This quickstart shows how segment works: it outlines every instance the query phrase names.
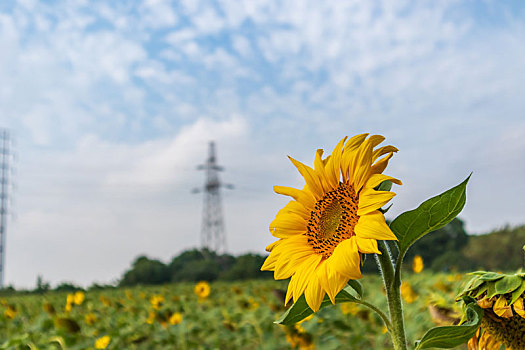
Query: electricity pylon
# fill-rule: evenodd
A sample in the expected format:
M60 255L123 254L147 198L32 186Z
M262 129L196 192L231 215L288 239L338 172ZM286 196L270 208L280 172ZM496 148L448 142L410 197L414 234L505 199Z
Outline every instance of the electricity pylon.
M212 140L209 144L209 153L206 163L197 167L198 170L205 170L206 176L204 187L194 189L192 193L204 192L203 214L201 232L201 247L217 253L221 253L226 251L226 236L221 201L220 188L224 187L232 190L234 185L221 183L219 179L218 172L224 170L224 168L216 164L216 157L215 144Z
M9 171L10 149L10 137L8 129L0 129L0 288L4 288L5 271L6 235L6 231L8 208Z

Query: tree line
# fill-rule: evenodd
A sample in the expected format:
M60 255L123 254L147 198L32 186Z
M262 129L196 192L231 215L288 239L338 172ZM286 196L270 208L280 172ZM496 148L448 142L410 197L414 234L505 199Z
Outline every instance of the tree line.
M410 269L412 258L417 255L422 257L425 265L425 269L438 272L487 270L496 271L512 271L524 266L525 225L513 228L508 226L482 235L470 235L466 232L464 223L461 219L457 218L431 235L426 235L412 247L406 259L406 269ZM251 254L245 254L236 257L228 254L219 255L211 251L193 249L184 252L173 258L169 264L143 256L138 257L120 279L119 286L128 286L142 284L162 284L166 283L222 280L226 281L265 278L271 278L273 273L259 271L267 255ZM367 255L364 260L362 270L366 273L378 272L372 255ZM393 255L396 251L395 243L389 242Z
M457 218L435 232L420 239L410 250L405 261L405 269L410 270L413 256L418 255L423 258L425 270L447 272L451 271L466 272L478 270L501 271L514 271L525 266L525 225L514 227L507 226L482 235L470 235L466 232L464 222ZM137 257L127 271L119 278L118 282L106 285L93 284L88 289L104 289L119 286L150 285L183 282L210 281L221 280L225 281L272 278L272 272L259 271L267 255L249 253L237 256L216 253L208 250L191 249L183 252L167 263L144 256ZM364 258L362 269L364 273L378 273L373 255L367 254ZM36 288L25 292L42 293L52 289L48 283L43 280L42 276L38 276ZM59 291L73 291L81 288L72 283L63 282L53 289ZM0 295L17 292L12 286L0 290ZM392 254L396 252L395 243L389 242Z

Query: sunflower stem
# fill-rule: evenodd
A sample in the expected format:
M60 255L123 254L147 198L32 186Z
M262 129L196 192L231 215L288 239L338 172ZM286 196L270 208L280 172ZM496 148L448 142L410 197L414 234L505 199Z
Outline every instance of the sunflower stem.
M405 331L404 326L404 317L403 313L400 289L400 274L395 271L391 255L389 249L384 241L378 241L378 247L381 253L382 254L376 254L378 265L383 277L383 280L387 296L387 301L389 310L391 326L390 333L395 350L406 350L407 348Z

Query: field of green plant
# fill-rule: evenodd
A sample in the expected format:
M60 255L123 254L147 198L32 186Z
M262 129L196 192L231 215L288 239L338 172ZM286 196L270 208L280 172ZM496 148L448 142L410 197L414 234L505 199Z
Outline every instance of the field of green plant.
M367 308L356 304L349 303L323 308L312 317L295 326L283 326L272 323L284 312L283 301L287 283L268 280L243 282L216 282L209 285L180 284L70 293L49 292L42 295L15 295L0 299L0 349L288 349L292 348L303 349L391 349L389 336L379 317ZM457 289L461 285L463 276L455 274L435 274L423 272L419 274L408 274L402 287L406 316L407 335L411 343L421 337L427 329L437 324L454 322L456 307L454 301ZM380 277L376 275L364 276L364 299L386 310Z

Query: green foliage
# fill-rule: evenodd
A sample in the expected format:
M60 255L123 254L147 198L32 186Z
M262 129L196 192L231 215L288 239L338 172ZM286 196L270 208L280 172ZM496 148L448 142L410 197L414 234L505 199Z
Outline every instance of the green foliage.
M62 282L53 290L57 291L68 292L73 292L79 290L81 290L81 288L71 283L66 282Z
M141 284L161 284L168 281L168 269L166 265L157 260L152 260L144 256L140 256L134 262L131 269L125 273L119 285L126 286Z
M390 226L392 230L396 235L398 240L400 254L403 256L410 246L423 236L444 226L458 215L464 207L466 200L466 186L470 176L460 184L450 189L435 197L429 199L424 202L416 209L403 213L393 220Z
M206 249L202 250L193 249L183 252L179 255L173 258L171 262L167 265L157 260L152 260L143 256L136 259L131 268L124 275L119 284L122 286L128 286L140 284L146 285L151 284L162 284L172 282L188 282L226 280L240 280L262 278L272 278L271 272L262 272L260 269L266 257L255 254L247 254L236 257L227 254L219 255Z
M220 276L220 280L242 280L262 278L272 278L272 271L259 271L264 262L265 257L260 255L254 254L246 254L240 256L236 258L234 263L229 270L223 272Z
M37 279L35 292L39 293L43 293L49 290L50 289L50 285L49 283L44 281L42 276L38 274Z
M484 313L483 309L479 307L474 299L467 297L464 300L466 304L466 321L460 325L456 326L451 326L435 327L426 332L422 339L416 342L416 350L432 348L453 348L467 342L471 338L472 338L479 327Z
M524 266L524 254L522 247L525 243L525 225L513 228L507 227L483 235L471 236L469 242L463 249L463 253L466 258L471 261L475 269L512 271Z
M292 325L303 320L315 312L309 307L303 294L275 323L285 325ZM348 302L355 302L360 300L362 296L362 286L358 281L350 280L348 285L343 288L336 296L335 300L336 304ZM320 306L321 309L332 304L332 303L326 294Z
M36 349L55 350L65 349L72 350L94 349L95 339L107 335L112 338L107 350L134 349L141 350L176 349L292 349L287 340L287 334L293 326L278 326L273 323L277 316L285 312L283 294L288 282L269 280L227 282L217 281L210 283L211 292L207 300L201 301L194 292L195 282L184 282L162 285L125 287L100 290L87 290L83 304L74 306L71 312L65 313L66 293L51 290L44 295L19 293L5 298L7 304L16 306L17 314L14 319L6 319L3 315L7 307L0 304L0 349L12 350L26 349L33 343ZM334 306L325 307L315 314L311 320L303 320L299 326L311 337L316 349L365 349L392 350L392 345L389 334L384 332L382 320L372 311L357 303L348 302ZM406 274L406 280L418 294L417 300L404 305L408 341L411 345L430 328L435 325L427 308L429 297L437 291L443 299L443 304L459 312L454 300L460 281L454 280L455 274L432 274L424 270L421 274ZM377 275L366 275L362 281L367 290L364 299L387 313L388 308L383 294L381 277ZM70 332L53 321L61 317L72 319L81 327L80 332ZM164 323L170 312L182 313L182 323L174 325ZM165 299L159 310L154 309L150 299L161 294ZM51 316L43 308L44 304L52 304L57 313ZM434 286L437 282L446 284L447 292L437 290ZM92 324L86 323L86 315L96 315L96 321ZM151 311L155 312L155 318L152 324L147 323Z
M464 223L460 218L456 218L443 227L431 233L426 235L416 242L412 246L406 255L406 259L407 264L411 264L412 259L416 254L423 258L424 263L427 268L431 268L436 271L449 271L454 269L461 270L467 270L471 268L472 264L462 255L462 250L468 243L469 237L464 228Z

